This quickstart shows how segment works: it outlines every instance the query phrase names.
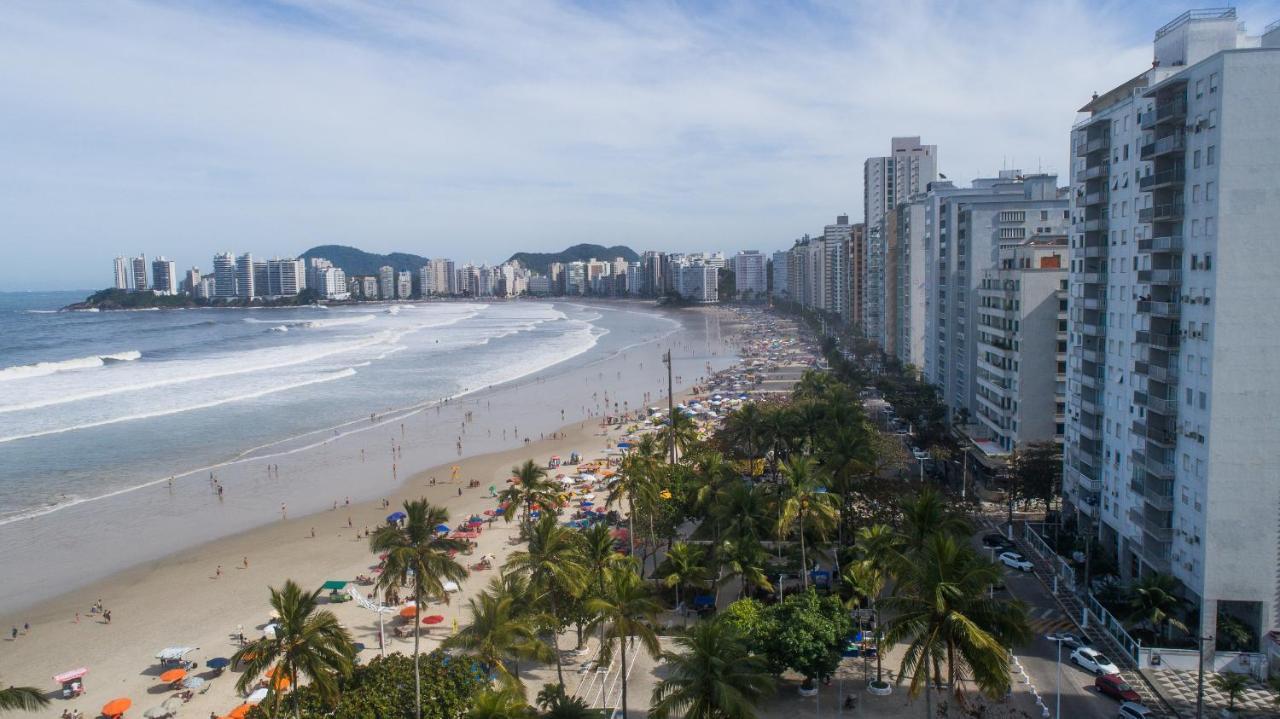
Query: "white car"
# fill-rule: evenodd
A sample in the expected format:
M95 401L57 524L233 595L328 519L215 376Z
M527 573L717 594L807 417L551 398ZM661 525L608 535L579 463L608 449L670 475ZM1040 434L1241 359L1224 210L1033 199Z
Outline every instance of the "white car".
M1016 552L1009 551L999 555L998 561L1006 566L1025 572L1031 572L1033 567L1032 563L1020 554Z
M923 449L912 447L911 449L911 453L914 459L918 461L925 461L930 459L930 455Z
M1132 702L1125 702L1120 705L1118 713L1118 719L1148 719L1153 716L1152 710L1138 703Z
M1099 651L1090 647L1082 647L1075 650L1070 656L1070 661L1085 670L1099 675L1118 674L1120 669Z

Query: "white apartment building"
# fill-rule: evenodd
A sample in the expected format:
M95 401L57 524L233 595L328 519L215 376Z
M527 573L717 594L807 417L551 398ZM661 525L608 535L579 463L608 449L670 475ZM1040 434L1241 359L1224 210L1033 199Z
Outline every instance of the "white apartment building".
M341 268L330 266L321 268L316 271L316 283L314 287L318 293L326 299L337 300L350 299L350 294L346 274Z
M981 428L979 435L1007 453L1029 442L1063 440L1067 306L1067 237L1061 236L1033 239L1022 245L1000 247L996 267L984 272L977 291L977 357L974 418Z
M235 259L235 296L244 299L250 299L258 295L255 269L252 253L244 253Z
M1261 638L1279 627L1280 459L1273 450L1280 384L1274 361L1280 337L1275 267L1280 266L1280 197L1280 28L1258 38L1244 35L1233 8L1187 12L1155 32L1153 67L1087 104L1071 135L1074 227L1071 246L1068 401L1063 497L1129 577L1154 572L1170 573L1200 611L1200 634L1214 635L1220 614L1242 620Z
M925 335L927 296L925 264L927 253L926 242L927 232L926 219L927 195L918 194L896 206L896 257L892 263L897 276L894 283L896 310L892 315L892 322L887 332L896 333L896 341L892 343L892 348L901 363L922 369L925 362Z
M703 264L695 264L676 267L673 271L673 277L675 284L674 290L681 297L695 302L710 303L718 301L718 269L714 266Z
M303 260L292 258L274 258L266 262L266 288L259 288L259 294L273 297L296 296L307 286L306 268Z
M237 271L236 260L232 253L218 253L213 258L215 289L214 296L219 299L230 299L237 297Z
M1023 176L1019 170L1002 171L999 178L975 178L971 188L954 188L950 182L934 182L925 198L925 283L928 293L925 310L925 378L938 388L953 417L974 417L977 358L977 290L985 271L995 266L1000 247L1019 244L1037 236L1065 235L1068 225L1068 203L1065 191L1058 191L1055 175Z
M774 252L772 258L772 285L771 292L772 296L782 299L788 299L790 295L789 278L789 253L785 250Z
M378 297L381 299L395 299L396 279L394 267L388 266L381 266L378 271L377 279L378 285Z
M156 294L167 295L178 295L178 279L176 267L176 263L162 256L152 260L152 289Z
M143 291L149 289L148 278L148 270L145 255L141 255L130 259L132 282L132 289L139 291Z
M859 226L849 224L848 215L838 215L835 224L825 226L820 246L823 253L823 273L820 279L822 286L822 301L819 307L828 312L838 315L846 321L852 321L851 309L850 290L857 287L858 283L850 279L850 246L854 241Z
M201 270L197 267L193 267L186 271L185 277L179 290L195 296L198 288L200 287L203 277Z
M399 299L408 299L412 296L413 288L413 277L411 271L400 271L396 273L396 297Z
M114 268L113 287L116 289L129 289L129 264L127 259L123 256L117 256L114 260Z
M891 155L867 158L864 164L864 219L866 230L864 280L860 283L862 311L858 320L866 337L878 342L883 347L887 346L886 306L890 299L887 295L886 276L896 271L890 267L886 238L885 220L899 202L925 190L928 184L937 178L937 145L921 145L920 136L891 138Z
M735 277L735 285L738 296L748 298L763 297L767 290L765 256L755 250L742 250L735 255L732 262L732 267Z

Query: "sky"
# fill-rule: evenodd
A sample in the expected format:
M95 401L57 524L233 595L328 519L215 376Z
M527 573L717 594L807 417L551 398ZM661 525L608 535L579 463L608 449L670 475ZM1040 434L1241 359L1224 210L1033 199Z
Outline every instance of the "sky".
M939 147L940 171L960 183L1007 168L1066 173L1070 126L1093 91L1106 91L1149 66L1153 31L1190 6L1153 2L912 2L500 2L390 2L339 0L184 2L13 0L0 7L0 290L95 288L110 284L112 257L145 253L208 269L215 251L286 257L326 243L498 263L517 250L553 251L581 242L666 250L779 250L844 213L862 218L862 160L887 153L892 135L916 135ZM1280 16L1280 0L1238 3L1238 13L1254 34Z

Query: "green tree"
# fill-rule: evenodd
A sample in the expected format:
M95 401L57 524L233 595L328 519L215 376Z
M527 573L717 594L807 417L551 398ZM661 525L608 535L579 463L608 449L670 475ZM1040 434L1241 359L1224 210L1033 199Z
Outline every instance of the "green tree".
M764 456L766 449L764 416L757 403L749 402L730 413L725 418L722 427L716 437L723 441L733 456L744 458L751 461L754 468L754 462Z
M838 497L826 490L819 475L816 463L810 457L796 457L788 460L783 466L783 483L780 487L777 527L778 538L782 539L794 529L798 529L801 554L801 565L800 570L803 586L808 587L809 566L807 560L806 537L807 529L811 528L823 535L835 523Z
M545 508L549 511L557 499L559 488L547 479L547 470L530 460L526 460L523 464L512 468L513 480L498 496L499 501L505 505L504 517L508 523L513 519L513 508L520 508L521 533L527 536L532 523L532 513L535 505Z
M1148 625L1155 634L1167 637L1169 628L1174 627L1184 632L1188 631L1186 624L1175 615L1186 605L1187 601L1177 594L1177 580L1170 575L1154 572L1144 576L1127 591L1128 619Z
M656 482L657 472L660 460L655 453L657 446L652 434L646 435L623 460L611 486L605 506L613 506L625 499L627 504L629 545L630 555L635 556L635 524L637 503L650 504L656 502L658 490ZM650 543L655 542L654 538L650 535Z
M1037 500L1041 502L1047 511L1054 499L1060 496L1061 489L1063 461L1061 447L1058 443L1051 441L1027 443L1015 451L1008 463L1008 471L1006 476L1009 481L1010 507L1016 499Z
M690 719L752 719L756 716L755 707L772 692L774 684L763 659L752 653L730 623L714 620L696 624L674 641L680 652L663 652L661 656L666 676L656 686L653 692L649 716L654 719L665 719L674 716Z
M1232 673L1221 673L1213 675L1210 679L1211 687L1228 696L1228 711L1233 711L1238 700L1243 697L1249 686L1249 679L1247 675Z
M391 587L411 585L416 607L414 641L414 662L418 665L420 650L420 628L417 623L424 603L430 598L436 598L448 603L449 595L444 589L444 581L461 582L467 575L467 570L449 555L464 550L464 543L438 534L434 528L448 521L448 510L431 504L424 499L406 501L403 506L406 517L401 526L389 524L378 529L370 539L371 552L387 554L382 574L378 578L378 588L384 592ZM415 675L416 707L421 708L421 678Z
M486 690L475 697L474 702L465 715L470 719L532 719L536 714L528 705L519 693L508 688Z
M562 626L563 616L560 610L560 598L580 591L586 579L586 572L576 557L574 532L558 524L554 515L547 513L533 526L526 551L512 552L504 566L504 571L525 576L536 594L537 604L545 603L550 612L544 613L543 620L551 629L552 646L555 656L558 682L562 687L564 682L558 638Z
M594 622L607 628L604 633L605 644L602 648L601 662L609 662L615 641L620 652L622 716L627 716L628 696L627 642L638 640L650 656L656 656L660 649L657 637L651 625L652 619L661 611L661 607L655 602L636 571L633 561L619 563L606 570L604 595L587 601L587 609L597 616Z
M832 675L840 661L844 642L852 628L852 622L838 598L833 596L819 597L813 589L789 595L781 602L766 609L765 640L764 652L775 674L788 667L805 677L805 686L812 686L814 681L824 679Z
M268 696L264 703L273 707L271 714L278 717L280 701L284 694L283 680L288 680L288 686L298 687L300 677L309 679L312 690L331 705L338 699L340 681L351 673L356 653L351 637L331 611L318 609L319 589L308 594L290 579L280 588L270 588L270 604L278 615L273 636L266 636L241 648L232 657L233 665L243 667L244 671L236 683L236 689L243 694L270 668L274 667L268 685ZM301 717L300 706L295 702L295 715Z
M766 568L768 557L762 545L754 539L746 538L737 541L725 540L716 548L716 559L725 572L721 579L721 585L735 579L740 580L739 599L743 596L748 588L755 588L771 592L774 588L768 578Z
M676 591L676 605L680 606L683 596L683 589L687 587L702 588L711 578L707 562L707 552L704 547L684 542L677 542L670 549L657 571L657 577L669 587L674 587ZM683 614L687 619L687 610Z
M903 527L900 533L904 552L920 551L934 535L942 534L957 537L964 537L971 533L970 524L958 510L948 503L947 499L930 486L922 490L916 495L903 503L902 508Z
M691 417L677 408L672 415L660 428L658 434L661 443L669 457L673 456L677 458L685 454L697 442L698 436L697 426ZM674 444L674 454L672 449Z
M455 634L445 640L442 646L447 649L457 649L480 660L498 679L504 687L513 691L521 691L523 684L519 676L518 660L524 658L540 661L552 661L553 651L538 638L532 622L522 614L516 604L518 598L506 591L500 579L494 579L488 589L468 601L470 620ZM514 663L514 671L507 666L508 659Z
M50 702L38 688L26 686L11 686L0 690L0 711L10 711L14 710L29 711L36 711L48 705Z
M542 711L541 719L599 719L603 712L589 708L587 702L580 697L572 697L568 695L564 687L558 684L546 684L537 696L537 705Z

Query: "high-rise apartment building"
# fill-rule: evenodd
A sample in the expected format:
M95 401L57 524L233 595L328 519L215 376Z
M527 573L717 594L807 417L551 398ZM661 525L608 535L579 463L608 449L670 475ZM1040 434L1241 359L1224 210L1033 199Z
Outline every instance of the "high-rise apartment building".
M852 320L851 309L857 304L851 302L850 295L851 290L860 284L851 278L850 267L850 246L861 233L859 225L850 225L847 215L838 215L835 224L825 226L821 243L823 253L822 300L819 308L837 315L847 322Z
M886 312L888 334L896 335L896 339L885 348L896 355L900 362L918 369L924 367L926 312L928 292L926 286L925 262L926 258L926 204L931 200L927 194L918 193L909 200L900 201L895 208L891 234L894 258L892 262L896 277L891 286L894 292L894 312Z
M1272 449L1280 383L1272 358L1280 335L1273 268L1280 264L1280 243L1274 242L1280 207L1274 198L1280 178L1280 29L1258 38L1244 35L1233 8L1187 12L1155 32L1153 65L1129 81L1090 100L1071 134L1073 220L1070 262L1068 408L1063 499L1128 577L1157 572L1173 575L1182 594L1200 610L1199 634L1213 636L1220 615L1242 620L1260 638L1280 627L1280 566L1275 553L1280 541L1280 460Z
M772 258L772 284L770 291L773 297L783 300L789 299L790 295L788 280L788 274L789 252L784 250L774 252Z
M733 259L732 267L735 277L735 288L739 297L751 299L759 297L764 297L767 289L766 282L765 256L755 250L744 250L736 254Z
M674 290L680 297L694 302L705 303L718 302L718 268L702 263L679 266L673 270L673 277L675 284Z
M396 298L401 299L408 299L412 296L413 290L413 274L409 271L400 271L396 273Z
M1021 244L1035 237L1065 235L1069 224L1066 190L1058 190L1055 175L1023 175L1017 170L1002 171L1000 178L975 178L971 188L955 188L948 182L934 182L925 203L926 244L925 285L930 295L926 299L924 372L926 379L937 386L953 417L973 417L976 386L978 305L976 291L987 269L994 268L1000 247Z
M391 299L395 299L395 271L393 267L389 266L383 266L379 268L377 277L378 287L378 297L385 300Z
M259 287L259 294L277 297L297 296L307 285L307 268L302 260L293 258L274 258L265 263L265 289Z
M981 429L969 435L993 442L999 450L1008 453L1029 442L1063 440L1067 294L1067 237L1063 235L1038 237L1023 244L998 247L995 267L984 272L977 289L977 355L974 418Z
M204 277L201 271L198 267L193 267L186 271L184 279L179 290L195 297Z
M117 256L114 260L114 268L113 287L116 289L129 289L129 276L130 276L128 260L122 256Z
M155 293L166 295L176 295L178 291L178 281L176 263L161 256L152 261L152 288Z
M219 299L231 299L238 296L237 287L237 262L232 253L220 253L215 255L213 259L214 277L215 282L214 289L214 296Z
M889 264L896 258L888 252L885 220L899 203L926 189L928 184L937 178L937 145L921 145L920 137L892 137L890 155L868 158L864 163L864 220L866 228L866 242L864 279L860 282L862 309L860 319L864 335L880 344L883 349L887 344L886 304L891 300L887 294L886 278L898 271Z
M235 296L245 300L258 296L257 285L257 280L255 264L251 253L244 253L235 259ZM221 296L221 288L218 292Z
M132 289L139 291L143 291L149 289L148 276L148 269L145 255L140 255L130 259Z

